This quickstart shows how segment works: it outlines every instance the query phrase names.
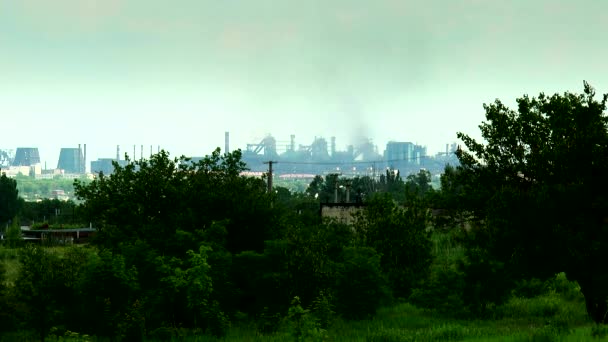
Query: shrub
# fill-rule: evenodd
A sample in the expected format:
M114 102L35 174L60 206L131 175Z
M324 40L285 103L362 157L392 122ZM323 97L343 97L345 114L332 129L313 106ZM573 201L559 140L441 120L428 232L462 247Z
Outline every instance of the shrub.
M465 261L461 263L460 268L464 274L465 284L463 292L463 299L464 303L470 312L481 317L487 315L490 309L505 302L508 298L513 286L513 282L504 263L497 260L492 259L488 252L480 248L469 248L465 251L466 255Z
M314 316L310 314L310 311L302 308L299 297L295 296L290 306L287 319L290 325L290 333L295 341L299 342L302 341L322 341L326 339L326 330L321 328L318 322Z
M222 311L221 311L219 303L217 301L213 301L211 305L207 308L205 313L207 324L207 331L212 335L216 337L224 337L226 334L230 326L230 321L227 315Z
M430 275L422 284L419 288L414 289L409 299L411 303L420 308L436 310L442 314L461 315L464 310L464 303L462 297L464 286L464 275L453 266L448 264L435 264L431 269Z
M0 260L16 260L18 259L19 251L18 249L11 248L7 248L3 246L0 246Z
M280 325L281 320L282 316L278 313L271 313L268 307L264 307L257 322L257 329L260 333L265 334L270 334L275 333L278 329Z
M601 324L595 324L591 329L591 336L595 338L601 339L605 338L608 334L608 326Z
M513 297L506 303L496 308L495 313L496 317L520 318L529 317L535 318L552 317L558 313L560 308L560 300L556 295L552 294L553 295L545 295L529 299L525 298Z
M531 279L524 279L516 282L515 287L512 291L512 294L517 297L530 298L536 297L540 295L544 294L548 292L550 288L550 284L537 278L533 278Z
M334 317L335 313L333 310L333 306L331 302L331 295L327 294L327 292L321 291L317 297L313 302L312 307L312 312L314 316L318 321L319 325L322 329L326 329L332 324Z
M531 334L527 340L531 342L548 342L559 341L565 335L570 334L570 329L559 324L555 324L551 322L540 328L533 330Z
M346 319L362 319L374 315L382 300L389 295L386 286L386 282L381 271L380 264L380 257L374 249L367 247L346 247L343 252L343 263L339 268L339 274L336 286L336 311Z
M18 220L15 220L8 228L6 232L5 241L6 245L11 248L13 248L20 247L23 243L21 228L20 228Z
M173 336L173 329L169 327L163 326L158 328L157 328L150 332L149 337L154 340L161 341L171 341L171 340Z
M568 280L566 274L562 272L558 274L548 282L548 286L563 297L568 300L585 300L581 292L579 284L574 281Z

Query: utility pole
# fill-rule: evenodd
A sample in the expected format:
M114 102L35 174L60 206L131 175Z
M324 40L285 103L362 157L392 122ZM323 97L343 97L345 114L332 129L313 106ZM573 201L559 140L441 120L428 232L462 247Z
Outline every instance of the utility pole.
M268 181L267 179L268 187L268 193L271 193L272 191L273 179L273 167L272 169L273 164L279 163L276 161L268 161L263 163L269 165L268 174Z

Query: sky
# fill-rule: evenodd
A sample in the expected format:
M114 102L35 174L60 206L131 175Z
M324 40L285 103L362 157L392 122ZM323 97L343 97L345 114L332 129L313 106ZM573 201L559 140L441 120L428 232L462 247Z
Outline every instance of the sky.
M220 0L1 0L0 5L0 149L38 146L42 160L50 168L56 167L60 148L87 144L88 160L116 156L116 145L132 155L133 145L145 145L146 154L160 146L174 155L200 156L208 154L216 147L224 148L224 132L230 131L231 149L243 148L271 133L282 145L294 133L298 144L309 145L316 136L336 137L338 150L369 136L382 152L387 141L408 141L426 145L430 154L445 150L445 143L457 142L456 133L460 131L479 138L478 126L484 119L483 104L499 99L512 106L523 94L582 92L585 79L601 94L608 92L608 45L604 36L608 30L608 2L595 0L564 1L530 0L493 1L473 0Z

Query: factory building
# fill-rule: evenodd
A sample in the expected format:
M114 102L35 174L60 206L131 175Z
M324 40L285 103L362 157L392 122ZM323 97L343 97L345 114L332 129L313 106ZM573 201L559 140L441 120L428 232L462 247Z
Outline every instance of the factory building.
M39 153L38 148L24 147L19 147L16 151L15 156L13 160L12 166L32 166L40 163L40 157Z
M65 173L72 174L84 174L86 170L85 165L86 167L86 143L84 155L80 146L77 148L63 148L60 150L60 154L57 166L57 169L63 170Z

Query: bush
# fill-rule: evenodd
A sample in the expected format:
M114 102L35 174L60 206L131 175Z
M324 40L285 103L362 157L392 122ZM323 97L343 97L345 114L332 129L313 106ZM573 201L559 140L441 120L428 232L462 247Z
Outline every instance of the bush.
M513 297L506 303L496 308L495 313L496 317L519 318L523 318L527 317L536 318L554 317L560 311L560 302L559 297L554 294L550 294L528 299L526 298Z
M512 291L513 296L527 298L531 298L539 296L548 292L550 288L549 282L546 282L536 278L530 279L524 279L516 282L515 287Z
M20 247L23 243L22 234L18 219L17 221L16 219L8 228L6 232L5 241L5 245L11 248L15 248Z
M331 295L330 295L323 291L321 291L318 296L313 302L312 307L312 313L317 320L319 325L322 329L326 329L332 324L334 317L335 313L333 310L333 306L331 302Z
M465 284L463 292L463 300L465 305L471 313L482 317L487 315L490 309L502 304L509 298L509 294L513 287L513 281L504 263L493 259L486 251L480 248L469 248L465 251L466 255L465 261L461 263L460 268L464 274Z
M566 274L562 272L558 274L548 282L548 286L563 297L568 300L578 300L583 301L584 299L579 284L574 281L568 280Z
M570 333L569 327L562 322L548 322L547 324L540 328L533 330L527 341L534 342L550 342L557 341L561 340L563 336Z
M591 329L591 336L595 338L602 339L608 336L608 326L601 324L595 324Z
M290 306L287 319L289 323L290 333L295 341L299 342L302 341L322 341L326 339L326 330L321 328L315 317L310 314L310 311L302 308L299 297L295 296Z
M278 330L282 318L279 313L271 313L268 307L264 307L257 322L257 329L260 333L265 334L270 334L274 333Z
M464 303L462 297L464 286L464 275L456 269L453 265L446 264L436 265L431 268L431 275L422 284L419 288L414 289L409 299L410 302L420 308L435 310L442 314L461 315L464 310Z
M206 309L205 317L207 322L207 331L212 335L216 337L220 338L225 336L230 326L230 321L227 315L222 311L221 311L219 303L217 301L213 301L211 305Z
M526 319L538 322L543 322L562 332L570 332L570 325L579 324L585 324L588 320L584 307L578 303L566 301L558 294L553 292L537 297L528 299L524 298L513 297L506 303L496 308L494 312L496 318Z
M343 252L343 263L340 268L336 286L336 311L346 319L363 319L374 315L382 300L388 296L388 291L386 286L386 282L381 271L380 264L380 257L374 249L366 247L346 247Z
M18 249L11 248L7 248L3 246L0 246L0 260L16 260L18 259L19 251Z
M165 341L171 341L172 337L173 337L174 329L170 327L162 326L150 332L149 336L152 340Z

